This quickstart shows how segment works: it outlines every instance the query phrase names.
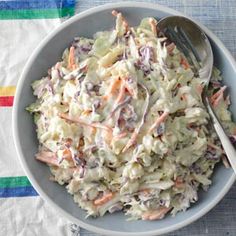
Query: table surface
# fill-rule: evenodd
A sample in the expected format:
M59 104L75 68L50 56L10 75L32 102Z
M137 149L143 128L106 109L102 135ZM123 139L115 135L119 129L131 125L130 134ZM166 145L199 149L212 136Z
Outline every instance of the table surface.
M236 0L155 0L147 0L144 2L149 2L161 4L180 11L197 20L202 23L215 33L223 42L236 59ZM177 231L165 235L167 236L232 236L236 236L236 206L235 202L236 198L236 183L224 198L216 207L203 217L194 223ZM78 13L89 8L107 3L116 2L111 0L78 0ZM98 234L92 233L81 228L81 236L98 236Z

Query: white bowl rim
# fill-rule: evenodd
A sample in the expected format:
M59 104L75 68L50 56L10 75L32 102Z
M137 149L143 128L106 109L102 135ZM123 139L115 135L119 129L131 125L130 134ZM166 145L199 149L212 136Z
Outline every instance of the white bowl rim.
M126 2L110 3L99 6L94 7L84 11L74 16L63 23L47 36L42 41L34 51L26 63L17 85L13 108L12 122L13 124L13 137L16 148L17 153L22 167L26 173L29 179L33 186L43 199L56 209L59 212L68 219L82 227L86 229L100 234L116 236L146 236L159 235L167 233L181 228L195 221L204 215L214 207L224 196L229 190L235 181L236 177L235 174L232 174L227 183L219 192L218 194L210 204L204 207L196 214L184 220L179 223L167 227L162 229L158 229L145 232L125 232L108 230L97 227L86 223L72 216L52 201L44 192L38 184L27 165L26 161L23 157L23 153L20 144L19 140L19 136L17 126L17 107L24 79L32 63L45 44L49 41L60 31L72 23L84 17L100 11L105 10L113 9L121 7L134 7L139 8L154 9L175 15L181 15L190 18L184 14L170 8L155 3L138 2L130 2ZM221 49L234 69L236 74L236 63L233 57L228 50L220 40L206 27L197 21L191 19L201 27L207 34ZM142 6L145 3L145 7Z

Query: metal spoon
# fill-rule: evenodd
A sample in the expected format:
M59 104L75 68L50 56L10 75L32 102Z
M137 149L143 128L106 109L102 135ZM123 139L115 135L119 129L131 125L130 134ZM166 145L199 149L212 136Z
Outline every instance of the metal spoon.
M221 142L230 163L235 173L236 173L236 151L230 140L226 134L222 126L214 112L207 96L207 91L210 79L212 74L213 64L213 54L211 46L209 41L207 37L201 28L195 23L189 19L185 17L179 16L172 16L161 19L158 23L157 26L159 30L165 34L177 47L184 54L188 61L196 76L200 77L200 79L204 79L205 83L204 89L202 95L202 99L205 106L211 118L213 126Z

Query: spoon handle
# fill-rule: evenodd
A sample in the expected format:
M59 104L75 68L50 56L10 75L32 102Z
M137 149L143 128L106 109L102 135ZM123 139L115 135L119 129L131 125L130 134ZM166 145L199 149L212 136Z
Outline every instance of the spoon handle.
M208 111L213 122L213 125L218 136L220 140L225 152L232 167L235 173L236 173L236 151L230 140L226 134L221 124L215 114L210 104L209 100L207 96L205 96L206 108L207 106Z

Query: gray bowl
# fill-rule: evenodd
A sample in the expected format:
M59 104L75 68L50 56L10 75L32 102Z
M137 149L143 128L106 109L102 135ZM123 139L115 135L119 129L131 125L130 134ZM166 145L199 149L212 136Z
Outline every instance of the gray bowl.
M153 4L143 3L126 2L101 6L88 10L73 17L65 22L46 38L34 52L28 61L18 83L14 104L13 115L13 123L14 139L20 161L26 173L34 187L44 200L66 217L72 221L87 229L101 234L113 236L117 235L122 235L127 236L132 235L139 236L158 235L172 231L187 225L204 215L218 203L228 191L234 182L235 176L231 169L227 169L220 165L216 168L213 178L213 183L208 192L199 192L199 201L188 210L178 214L174 217L169 216L162 220L158 221L127 221L123 213L108 214L103 217L95 219L91 218L85 219L86 213L77 206L73 201L72 197L66 192L65 188L49 181L49 168L45 165L35 160L34 156L37 151L38 145L35 129L32 118L25 110L26 106L35 101L30 85L34 80L39 79L46 74L48 68L55 64L60 58L63 51L69 44L75 36L91 37L95 32L110 29L114 26L114 19L111 14L112 9L121 10L131 25L137 25L142 18L149 16L160 18L170 15L182 15L182 14L168 8ZM211 40L215 58L215 64L222 72L224 79L224 83L230 87L230 92L232 101L236 101L236 65L234 60L228 51L216 36L205 27L199 24L205 31ZM231 105L231 110L236 116L236 102Z

